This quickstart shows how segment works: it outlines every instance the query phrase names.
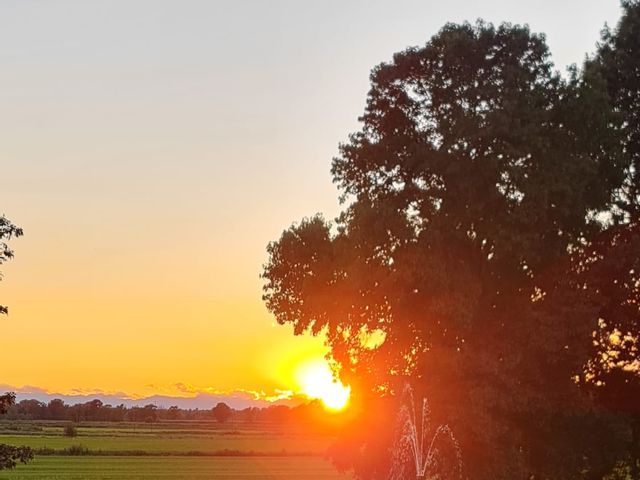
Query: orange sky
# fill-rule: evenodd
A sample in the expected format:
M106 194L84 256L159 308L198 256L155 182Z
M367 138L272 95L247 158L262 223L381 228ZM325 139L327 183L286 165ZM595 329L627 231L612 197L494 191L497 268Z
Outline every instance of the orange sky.
M619 14L618 0L587 0L523 2L508 0L438 2L434 1L271 2L139 1L88 2L78 1L8 1L0 5L0 57L4 69L0 84L0 211L25 229L25 237L12 242L17 258L3 267L0 301L10 307L10 317L2 319L3 355L12 360L2 366L0 384L31 385L62 393L74 389L126 392L131 395L180 394L179 383L198 389L275 391L301 388L295 372L302 363L323 357L322 339L294 338L289 327L276 327L262 304L260 273L266 245L293 221L320 211L332 218L339 208L329 172L331 158L356 125L367 94L369 69L406 46L424 43L444 22L478 18L531 23L532 29L545 31L559 66L579 60L592 49L604 22L614 23Z

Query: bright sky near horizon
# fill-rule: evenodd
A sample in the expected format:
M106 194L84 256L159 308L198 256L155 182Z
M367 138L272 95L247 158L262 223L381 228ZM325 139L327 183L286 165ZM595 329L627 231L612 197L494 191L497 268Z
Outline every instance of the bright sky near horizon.
M11 242L17 258L3 266L0 302L10 308L10 317L0 318L3 357L0 384L32 385L63 394L72 390L123 392L131 395L184 394L177 384L222 391L296 389L296 365L323 357L322 339L293 337L291 327L275 325L262 303L260 273L266 245L294 221L320 211L332 218L338 211L337 193L328 171L338 144L357 128L367 94L369 69L406 47L424 44L445 22L483 19L494 22L528 23L533 31L545 32L556 63L561 70L593 51L605 21L614 26L620 14L619 0L512 0L276 1L55 0L3 0L0 9L0 212L25 229L25 237Z

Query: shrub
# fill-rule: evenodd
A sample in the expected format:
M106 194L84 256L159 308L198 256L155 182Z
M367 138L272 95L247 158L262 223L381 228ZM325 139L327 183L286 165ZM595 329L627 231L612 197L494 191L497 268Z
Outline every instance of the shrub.
M65 437L76 437L78 433L76 428L73 424L69 424L64 427L63 433Z
M62 453L63 455L78 456L82 456L91 454L88 448L82 445L73 445L64 450L63 448Z
M33 452L31 448L22 446L18 447L8 445L0 444L0 470L14 468L19 463L25 464L33 458Z

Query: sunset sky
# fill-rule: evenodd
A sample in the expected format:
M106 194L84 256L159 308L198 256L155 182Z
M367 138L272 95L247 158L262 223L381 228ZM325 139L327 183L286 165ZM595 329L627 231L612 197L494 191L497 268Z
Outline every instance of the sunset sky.
M106 391L134 395L189 395L199 391L299 391L298 369L323 357L322 339L292 336L291 327L276 326L262 303L260 273L266 245L293 221L320 211L332 218L340 209L328 169L339 143L357 128L367 94L369 69L408 46L424 44L446 21L484 20L529 23L532 30L545 32L556 63L561 70L593 50L605 21L614 26L620 13L619 0L355 1L49 1L3 0L0 11L0 211L26 231L24 237L11 242L17 258L3 267L0 302L10 308L10 316L1 318L3 364L0 383L18 387L30 384L56 393Z

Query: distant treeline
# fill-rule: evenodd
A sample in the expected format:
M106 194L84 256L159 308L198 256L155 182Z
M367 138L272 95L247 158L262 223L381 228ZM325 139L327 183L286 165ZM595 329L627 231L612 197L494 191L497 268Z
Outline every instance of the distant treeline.
M252 423L257 422L273 423L294 422L305 422L326 416L320 403L314 402L293 407L282 405L275 405L264 408L251 407L236 410L221 402L211 409L182 409L176 406L166 408L153 405L127 407L123 404L113 406L96 399L84 403L70 405L59 399L53 399L47 403L32 399L21 401L11 406L6 413L0 416L0 420L52 420L76 422L90 421L95 422L142 422L151 423L161 421L197 421L238 422Z

